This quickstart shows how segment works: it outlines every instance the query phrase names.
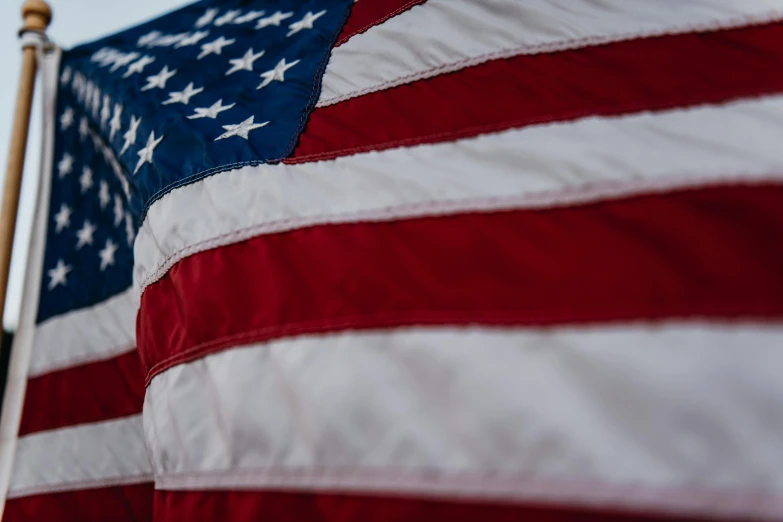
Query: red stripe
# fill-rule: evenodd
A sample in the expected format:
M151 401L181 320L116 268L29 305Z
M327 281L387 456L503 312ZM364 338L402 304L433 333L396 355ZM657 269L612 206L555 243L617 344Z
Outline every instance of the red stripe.
M27 522L34 521L57 522L147 522L152 521L153 499L154 487L152 483L139 484L45 494L10 499L6 501L3 522ZM192 520L205 520L195 516Z
M19 435L83 423L100 421L140 413L142 409L144 390L143 379L138 352L134 350L125 354L109 359L76 366L53 372L29 379L26 394Z
M388 19L401 13L409 9L415 5L423 3L426 0L371 0L354 3L351 13L343 27L341 32L337 39L336 46L340 45L355 35L364 32L371 27L382 23Z
M610 115L723 101L783 90L783 31L783 23L701 34L687 34L635 40L557 53L533 55L495 61L360 97L314 111L289 163L330 158L369 150L450 140L508 128L546 122L567 120L592 115Z
M783 223L783 186L739 187L721 187L608 201L577 207L421 218L390 222L324 225L256 237L250 240L199 253L181 261L143 293L137 324L137 338L148 377L174 364L240 344L307 333L420 324L548 324L691 316L764 318L783 316L783 242L779 241Z
M457 499L450 501L407 498L318 493L291 493L267 491L248 492L244 491L159 491L155 492L154 514L156 522L195 520L229 520L233 522L280 521L313 522L485 522L613 522L681 520L694 522L700 519L673 515L668 516L607 510L569 508L554 506L470 502Z

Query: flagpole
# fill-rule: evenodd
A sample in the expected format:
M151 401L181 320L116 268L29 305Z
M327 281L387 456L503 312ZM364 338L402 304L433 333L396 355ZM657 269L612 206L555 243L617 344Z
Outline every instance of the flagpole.
M0 210L0 322L4 314L8 280L21 184L28 134L31 108L37 67L36 47L46 41L45 31L51 20L51 9L44 0L26 0L22 7L23 25L19 32L23 50L22 66L19 84L2 199L2 206Z

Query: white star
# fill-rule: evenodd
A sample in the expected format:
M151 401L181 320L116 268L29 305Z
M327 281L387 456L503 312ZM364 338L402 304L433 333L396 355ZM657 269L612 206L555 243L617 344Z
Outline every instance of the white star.
M101 209L105 209L108 204L110 200L109 187L108 183L104 180L101 180L99 184L100 185L98 195Z
M148 47L166 47L177 43L189 36L189 33L184 33L166 35L162 36Z
M195 26L196 28L200 28L205 26L211 23L219 11L219 9L215 8L210 8L205 11L205 13L196 21Z
M70 80L72 75L72 71L70 67L65 67L60 78L60 81L61 85L66 85Z
M220 17L214 20L214 26L222 26L227 24L233 21L241 12L241 10L230 10Z
M98 52L94 55L94 59L95 59L99 62L99 66L104 67L114 64L117 60L123 58L126 54L114 49L108 47L105 53Z
M186 46L194 45L204 38L209 35L209 31L198 31L177 42L174 48L180 48Z
M93 146L96 152L97 152L101 149L102 145L101 139L99 135L95 132L91 130L90 131L90 136L93 142Z
M58 163L58 177L62 178L71 172L73 167L74 159L72 155L66 152Z
M222 54L222 48L229 45L233 44L235 41L235 39L226 39L222 36L212 42L201 45L202 50L196 59L201 59L206 56L211 54L215 54L219 55Z
M177 73L177 69L170 71L167 65L157 74L146 78L147 84L140 90L144 91L155 88L165 88L166 82Z
M131 53L124 54L120 53L120 55L115 58L114 63L110 69L110 72L113 72L122 67L126 66L140 56L138 52L129 52Z
M114 226L118 226L122 221L124 214L123 215L124 210L123 207L122 200L119 195L114 195L114 206L113 210L114 214Z
M139 159L133 173L136 174L140 168L145 163L152 163L152 159L154 150L165 136L160 136L159 138L155 139L154 131L152 131L149 136L145 147L138 151Z
M123 53L121 53L115 49L109 48L105 48L100 50L93 55L91 59L93 61L97 61L100 67L104 67L109 65L113 63L117 58L123 56Z
M99 66L104 67L110 64L112 64L117 57L122 56L122 54L115 49L109 48L103 48L98 51L91 56L91 61L95 61L99 63Z
M125 212L125 222L128 245L132 247L135 237L135 231L133 225L132 219L130 213Z
M119 174L115 170L115 174L120 182L122 189L125 194L127 199L129 200L131 196L130 185L128 181L124 175ZM119 167L119 164L116 165Z
M121 104L115 104L114 109L113 116L110 122L110 141L113 141L116 134L121 128L121 116L123 108Z
M299 62L301 60L296 60L293 62L287 64L284 57L275 67L274 69L262 73L261 76L264 80L256 89L260 89L265 87L275 80L282 82L284 81L284 73Z
M113 151L111 147L102 142L99 147L106 163L111 163L114 157Z
M106 243L105 247L99 252L100 260L100 270L103 271L109 266L114 264L115 260L114 259L115 254L118 248L118 246L109 238Z
M214 140L216 141L233 136L238 136L247 140L249 132L255 129L263 127L267 125L269 121L259 124L254 124L254 117L253 115L239 124L233 125L224 125L223 128L227 131Z
M92 224L89 220L85 220L83 227L77 232L77 236L78 240L77 242L76 249L78 250L85 245L92 245L93 241L93 235L97 228L96 226Z
M73 79L71 82L71 87L73 91L77 98L81 101L84 99L84 90L86 87L85 83L84 76L81 72L77 71L73 74Z
M253 63L259 58L264 55L264 51L254 54L252 47L246 51L242 58L229 59L229 63L233 65L224 75L228 75L240 70L253 71Z
M79 131L80 139L83 141L87 136L89 132L89 123L86 117L84 116L80 117Z
M100 98L100 89L90 82L88 85L88 93L85 102L85 107L88 111L93 110L93 103L97 92L97 97Z
M116 177L121 180L124 180L123 172L121 166L113 155L108 162L112 168L113 171Z
M282 21L293 16L293 12L282 13L281 11L278 11L272 15L268 17L264 18L258 20L255 29L260 29L272 25L279 26Z
M215 103L211 106L207 108L195 108L195 114L188 116L188 119L206 118L210 118L215 119L220 112L227 110L233 107L236 104L232 103L233 104L222 106L222 98Z
M81 102L83 101L86 93L86 81L84 75L78 70L74 75L72 85L78 100Z
M96 87L93 91L92 110L93 118L97 120L98 118L98 112L100 109L101 93L100 88Z
M85 103L85 107L88 111L91 107L93 96L93 92L95 89L95 85L92 80L88 80L86 84Z
M194 82L190 82L183 91L176 92L172 92L168 93L169 99L163 102L164 105L176 103L189 104L190 98L204 90L203 86L194 90L193 83Z
M54 218L56 225L55 233L59 233L66 227L70 226L70 218L73 210L64 203L63 203L60 208L57 214L55 214Z
M103 47L91 55L90 61L95 62L99 62L106 58L106 56L115 51L112 49L107 47Z
M130 185L120 164L113 155L109 163L115 176L120 183L124 193L125 193L127 200L130 200Z
M238 17L233 20L233 24L242 24L254 20L259 17L264 15L265 11L257 11L251 10L246 14L242 16Z
M51 290L60 285L66 285L67 274L73 269L70 265L66 265L62 259L59 259L55 268L48 270L48 274L50 278L48 289Z
M326 13L326 10L323 10L318 13L314 15L311 11L305 14L305 16L299 21L289 25L289 31L286 36L288 37L295 34L304 29L313 29L313 22Z
M60 119L61 130L65 130L69 128L73 124L74 120L74 110L70 107L66 107L61 116Z
M159 37L163 34L159 31L152 31L140 37L137 42L137 46L142 47L146 46L152 43Z
M121 150L119 154L123 154L130 146L136 142L138 128L142 120L140 116L137 120L135 116L131 115L131 120L129 129L124 133L123 137L125 141Z
M86 81L84 81L79 84L76 94L77 95L77 99L80 103L84 103L84 102L86 98L86 89L87 91Z
M94 85L91 80L86 81L85 92L85 103L87 106L88 109L90 104L92 100L92 95L94 87Z
M155 61L155 57L150 55L145 55L129 65L123 77L123 78L127 78L134 74L143 72L143 69L148 65Z
M111 115L111 101L109 95L104 94L103 99L103 103L100 116L101 127L105 127L108 120Z
M79 179L79 181L81 188L81 192L83 193L93 186L93 173L89 166L84 166L82 174Z

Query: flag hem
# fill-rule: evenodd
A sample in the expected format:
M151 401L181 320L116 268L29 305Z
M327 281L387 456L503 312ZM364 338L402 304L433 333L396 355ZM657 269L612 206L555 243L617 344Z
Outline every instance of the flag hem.
M43 265L51 181L49 174L52 170L54 148L55 114L57 91L57 83L61 54L60 47L53 47L46 53L38 47L37 58L41 75L43 107L42 157L38 174L39 180L32 231L28 245L28 259L19 324L13 344L0 424L0 519L3 514L13 468L18 428L20 424L33 343Z

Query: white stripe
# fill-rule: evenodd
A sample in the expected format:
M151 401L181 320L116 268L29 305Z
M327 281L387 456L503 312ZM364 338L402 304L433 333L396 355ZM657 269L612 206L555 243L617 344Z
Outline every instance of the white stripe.
M541 329L420 328L293 338L229 350L172 368L153 378L145 398L144 426L159 489L268 488L368 491L414 491L418 494L460 495L665 508L728 516L783 516L783 425L774 421L783 393L779 370L783 364L783 325L666 323L657 326L635 325Z
M127 290L91 307L70 312L47 320L36 328L34 346L29 375L34 376L80 364L110 358L135 349L135 325L136 309L132 290Z
M144 441L141 414L129 417L50 430L20 437L17 444L17 462L12 477L9 498L61 491L102 487L113 485L139 483L151 480L151 469Z
M334 49L325 72L319 106L329 105L353 97L504 57L557 51L643 37L740 26L783 18L783 0L686 0L672 4L671 0L647 0L639 2L624 0L429 0L425 4L414 7L356 36Z
M30 362L32 357L34 333L46 240L54 145L56 99L61 51L55 47L45 53L39 47L36 51L41 78L43 109L43 131L35 213L28 248L27 267L18 328L13 341L0 421L0 520L2 520L8 490L14 465L23 465L15 461L17 438L22 412Z
M783 96L712 106L608 118L595 117L569 122L528 127L458 141L360 154L327 161L290 165L283 164L246 167L209 177L169 193L152 205L135 242L134 286L140 290L163 275L175 263L188 255L262 234L316 224L390 219L467 211L550 206L719 182L780 180L783 175Z

